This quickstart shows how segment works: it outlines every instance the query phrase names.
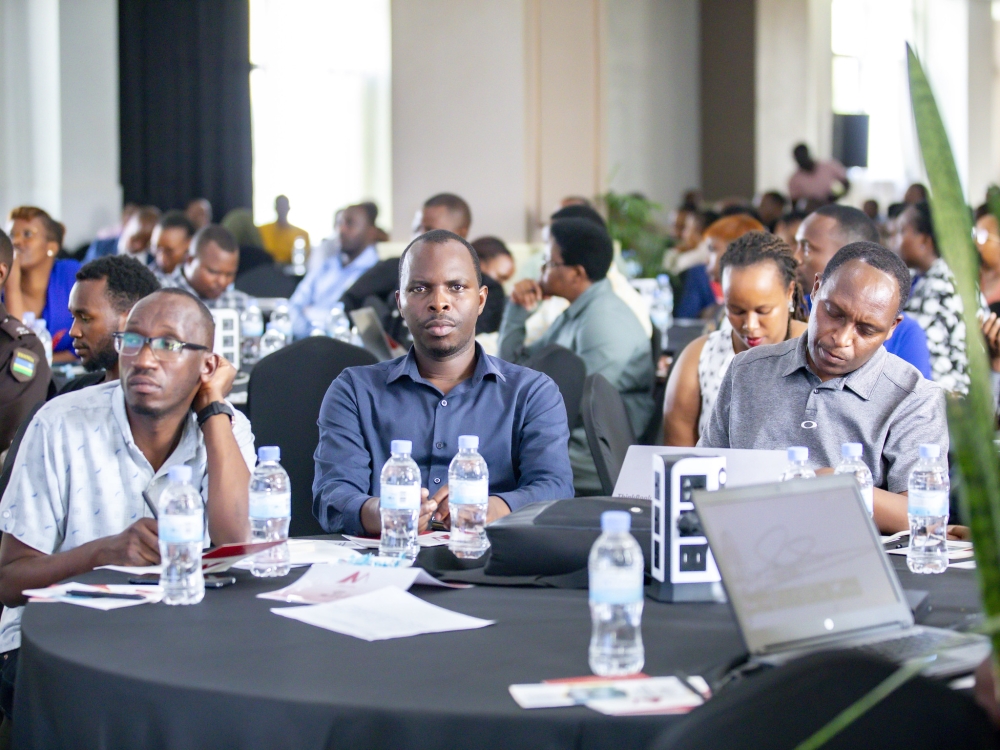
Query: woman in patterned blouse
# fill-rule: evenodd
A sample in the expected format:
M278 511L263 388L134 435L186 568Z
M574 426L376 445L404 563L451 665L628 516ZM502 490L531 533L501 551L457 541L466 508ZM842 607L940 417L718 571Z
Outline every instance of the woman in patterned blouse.
M946 389L962 394L967 392L969 382L965 323L962 319L963 306L955 288L953 275L946 263L939 255L929 205L925 201L908 206L898 218L891 240L891 245L914 274L911 295L904 309L925 329L930 356L933 379Z

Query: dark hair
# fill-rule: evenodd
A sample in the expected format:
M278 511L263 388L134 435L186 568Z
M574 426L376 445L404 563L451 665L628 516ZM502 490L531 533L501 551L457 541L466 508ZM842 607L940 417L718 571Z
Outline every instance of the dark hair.
M183 289L175 287L166 287L155 291L153 294L160 295L179 296L191 301L196 305L203 326L207 335L206 340L210 350L214 344L215 328L215 321L210 310L204 302L194 295Z
M780 192L775 190L764 192L760 199L769 198L779 203L783 207L788 204L788 198Z
M837 223L843 244L863 241L876 243L880 243L880 236L877 226L865 213L854 207L837 204L828 204L815 209L814 214L831 218Z
M604 219L592 206L574 204L564 207L558 210L550 216L550 221L573 218L587 220L599 225L601 228L606 230L607 226Z
M461 225L467 228L471 226L472 220L471 211L466 201L457 195L450 193L439 193L426 200L424 204L424 208L437 207L444 207L453 213L461 215Z
M777 267L786 287L793 285L793 300L794 308L791 317L796 320L803 321L807 319L806 308L803 291L798 283L796 272L798 264L791 249L786 242L776 235L759 231L750 231L731 242L719 260L720 275L726 267L737 268L744 268L767 262L773 262Z
M65 231L65 226L51 217L47 212L40 208L32 206L20 206L11 210L9 217L10 221L18 220L31 221L37 218L41 221L45 231L47 241L57 243L61 249Z
M219 248L227 252L239 252L239 246L233 234L220 225L214 224L209 224L204 227L195 234L192 243L193 248L192 255L200 255L207 243L212 242L216 244Z
M402 275L405 259L409 250L419 243L441 245L451 241L459 242L467 249L474 265L477 283L481 287L483 283L479 257L475 248L464 238L448 230L436 229L427 232L413 239L404 250L399 259L399 286L402 290Z
M897 254L879 244L872 242L862 241L848 244L837 251L828 263L821 276L821 284L825 283L840 267L852 261L861 261L895 278L898 286L899 296L899 304L898 311L902 311L909 297L911 282L911 276L905 264Z
M365 213L371 226L375 226L379 211L377 204L372 201L365 201L357 204Z
M983 217L991 214L988 204L983 203L975 209L973 218L976 222Z
M777 222L787 224L792 223L800 223L809 215L805 212L797 209L793 209L782 214L782 215Z
M76 281L106 280L107 295L111 304L118 312L123 313L131 309L138 300L160 289L160 284L150 269L134 258L123 255L107 255L88 262L76 272Z
M816 164L810 153L808 146L804 143L798 143L793 150L793 157L799 167L808 172L815 171Z
M475 250L481 262L482 261L490 260L502 255L513 257L506 245L501 239L494 236L485 236L474 240L470 243Z
M887 218L891 219L895 219L905 210L908 204L900 202L890 204L887 208L886 213Z
M188 238L191 238L197 231L193 223L189 220L184 212L179 210L171 210L162 215L157 224L162 229L179 228L184 230Z
M750 206L738 204L729 204L722 208L718 217L723 218L733 216L748 216L759 222L762 220L757 211Z
M13 262L13 245L8 235L0 228L0 263L8 265L8 271Z
M912 224L913 228L917 233L930 237L932 241L935 254L939 255L931 210L929 203L924 201L906 206L907 209L912 209Z
M564 264L570 266L582 266L591 282L596 282L605 278L613 260L613 246L612 241L606 230L592 220L583 218L562 218L553 222L550 229L551 235L559 246Z

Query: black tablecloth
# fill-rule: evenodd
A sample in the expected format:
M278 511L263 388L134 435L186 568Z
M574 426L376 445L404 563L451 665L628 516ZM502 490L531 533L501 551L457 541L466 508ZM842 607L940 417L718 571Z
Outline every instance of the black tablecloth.
M208 592L201 606L146 605L105 612L64 604L29 604L24 613L14 721L16 746L24 748L449 748L645 748L675 717L608 718L584 708L521 710L508 694L507 685L588 674L589 613L585 591L481 586L464 591L413 587L417 596L448 609L498 621L488 628L369 643L270 614L277 602L255 598L255 594L288 584L299 574L263 581L237 571L238 585ZM642 625L648 674L663 675L678 669L713 677L744 650L728 604L662 604L647 599ZM945 626L971 624L979 612L974 571L950 570L942 576L912 577L899 557L895 561L904 587L930 590L924 623ZM100 570L77 579L92 582L124 582L124 575Z

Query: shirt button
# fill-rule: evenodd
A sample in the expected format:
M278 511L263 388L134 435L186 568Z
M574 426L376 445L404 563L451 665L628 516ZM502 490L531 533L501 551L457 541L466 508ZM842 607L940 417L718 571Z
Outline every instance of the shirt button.
M6 518L10 518L11 514L9 510L5 510L3 513L3 517Z
M820 391L819 387L813 390L814 395L815 394L818 394Z
M445 447L445 443L440 441L435 444L436 449L442 449Z
M440 403L440 404L442 407L446 407L448 405L448 401L445 399L443 399Z
M436 478L432 481L436 484L440 484L441 480L440 478Z

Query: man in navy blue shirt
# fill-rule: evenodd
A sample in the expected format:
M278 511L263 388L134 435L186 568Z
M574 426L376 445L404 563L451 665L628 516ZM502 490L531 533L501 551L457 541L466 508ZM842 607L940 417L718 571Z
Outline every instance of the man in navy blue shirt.
M799 263L798 273L800 286L805 293L812 289L815 281L823 272L831 258L843 247L854 242L865 241L881 244L878 229L869 217L856 208L837 204L829 204L818 209L804 219L796 233L795 253ZM904 313L901 321L884 344L886 350L914 366L927 379L931 378L930 356L925 333L916 320Z
M412 456L420 468L423 482L420 529L426 529L432 518L449 523L447 473L461 434L479 435L481 453L489 466L490 494L487 523L533 502L574 497L568 450L569 435L565 407L558 388L548 376L486 355L475 341L475 325L487 298L476 252L466 240L447 230L433 230L413 240L400 259L400 287L395 299L414 341L407 356L367 367L347 368L329 387L318 420L320 439L315 455L314 513L326 531L376 535L380 531L379 478L393 439L412 440Z

